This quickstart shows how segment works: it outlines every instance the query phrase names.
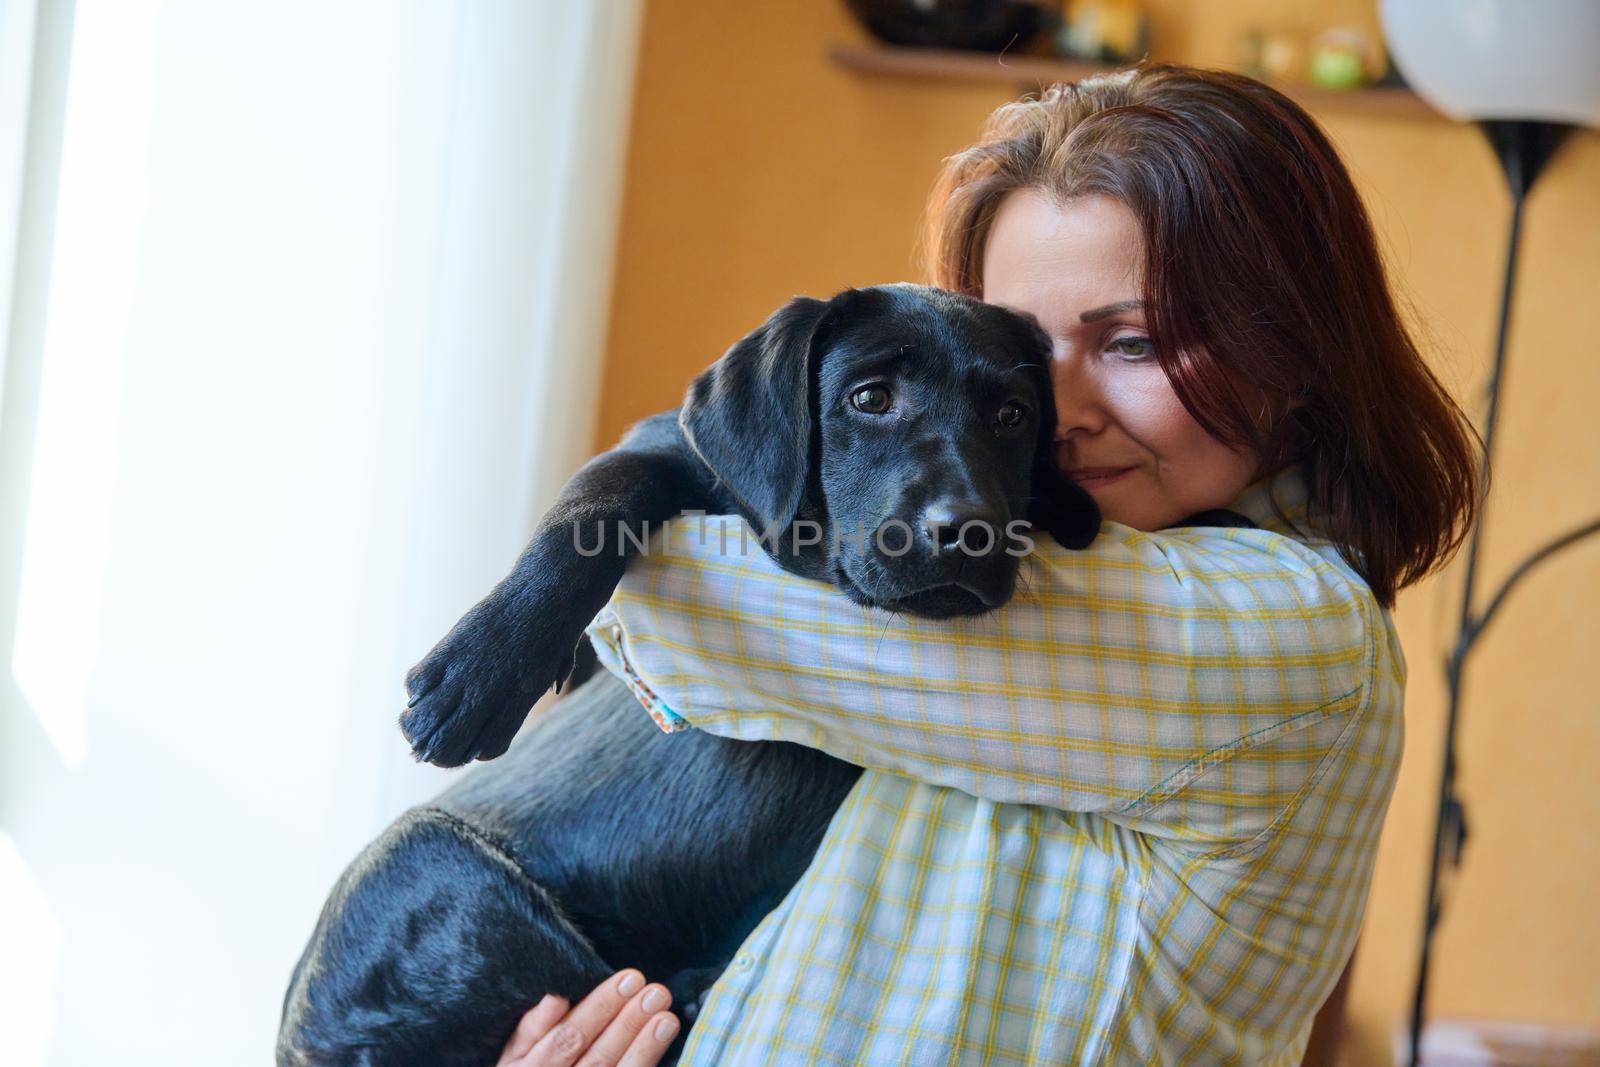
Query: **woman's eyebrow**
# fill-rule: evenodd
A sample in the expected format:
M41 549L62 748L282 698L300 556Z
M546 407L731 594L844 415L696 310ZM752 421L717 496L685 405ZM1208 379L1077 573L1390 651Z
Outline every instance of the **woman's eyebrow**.
M1127 300L1083 312L1079 317L1081 322L1088 323L1121 312L1143 309L1144 304L1143 300Z

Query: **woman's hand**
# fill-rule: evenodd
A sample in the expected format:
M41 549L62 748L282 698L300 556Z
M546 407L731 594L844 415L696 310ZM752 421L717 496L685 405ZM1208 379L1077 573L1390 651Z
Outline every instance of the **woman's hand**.
M595 1062L620 1067L649 1067L658 1063L679 1031L678 1019L667 1009L671 996L662 984L646 984L640 972L629 969L606 980L571 1010L564 997L547 996L523 1016L499 1058L498 1067L568 1067L583 1058L583 1063Z

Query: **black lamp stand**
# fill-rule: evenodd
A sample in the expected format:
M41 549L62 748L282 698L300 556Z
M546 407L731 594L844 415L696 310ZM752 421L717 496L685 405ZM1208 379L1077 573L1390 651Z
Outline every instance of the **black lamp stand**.
M1473 606L1483 516L1470 532L1457 638L1444 664L1449 696L1438 804L1419 961L1410 1021L1408 1064L1419 1067L1419 1054L1429 971L1431 942L1440 918L1442 903L1440 885L1443 875L1459 865L1468 830L1463 803L1455 790L1457 733L1464 666L1473 648L1513 587L1536 565L1579 540L1600 531L1599 518L1550 541L1518 565L1494 593L1484 611L1474 614ZM1521 120L1489 120L1480 123L1502 165L1512 197L1511 220L1492 374L1488 384L1481 486L1486 486L1491 467L1524 202L1528 192L1548 162L1573 127L1563 123Z

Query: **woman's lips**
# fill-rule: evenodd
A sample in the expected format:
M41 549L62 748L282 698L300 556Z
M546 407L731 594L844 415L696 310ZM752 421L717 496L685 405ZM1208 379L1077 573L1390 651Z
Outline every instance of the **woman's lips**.
M1095 488L1115 481L1135 468L1131 467L1116 468L1112 467L1086 467L1067 471L1066 476L1082 488Z

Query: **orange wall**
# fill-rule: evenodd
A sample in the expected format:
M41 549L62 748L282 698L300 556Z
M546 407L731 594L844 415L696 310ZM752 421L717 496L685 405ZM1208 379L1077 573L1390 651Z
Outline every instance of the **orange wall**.
M964 146L1006 94L1004 88L862 78L830 65L826 46L863 39L840 3L815 0L647 0L596 449L609 446L633 420L677 404L686 382L789 295L919 277L912 254L922 204L942 158ZM1600 913L1592 901L1600 876L1600 618L1600 542L1546 564L1502 611L1469 672L1461 746L1462 779L1473 827L1467 859L1437 943L1432 1015L1600 1024ZM1600 512L1600 435L1593 430L1600 372L1600 135L1584 133L1566 147L1530 200L1481 576L1491 587L1543 539ZM1496 164L1477 132L1443 121L1383 119L1329 111L1320 115L1349 162L1391 256L1395 280L1440 375L1479 414L1501 277L1507 202ZM1402 594L1396 614L1410 666L1407 755L1384 838L1351 1000L1350 1063L1383 1064L1408 1008L1440 751L1444 693L1440 662L1455 625L1460 565ZM1272 0L1153 0L1156 58L1227 66L1239 28L1250 20L1293 18L1301 27L1377 23L1368 0L1285 5Z

